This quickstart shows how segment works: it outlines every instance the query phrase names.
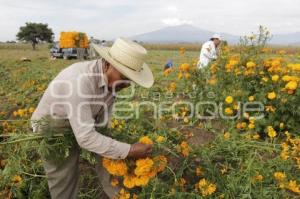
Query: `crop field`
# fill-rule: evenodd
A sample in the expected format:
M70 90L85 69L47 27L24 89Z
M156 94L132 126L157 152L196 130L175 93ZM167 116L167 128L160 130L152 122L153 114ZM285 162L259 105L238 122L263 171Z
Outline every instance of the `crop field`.
M115 113L108 128L98 130L102 133L128 143L139 142L153 144L153 153L149 158L135 160L131 159L120 160L102 159L103 165L112 176L111 185L122 187L117 198L274 198L300 198L300 49L289 47L269 47L254 36L246 39L243 44L235 46L222 46L221 56L207 68L199 70L196 66L200 47L193 45L146 45L148 52L147 62L153 71L155 79L154 86L148 90L135 86L122 91L120 95L130 94L128 98L117 97L120 106L126 106L128 110ZM29 120L48 84L61 70L79 60L50 59L48 44L39 44L36 51L26 44L0 44L0 198L49 198L46 176L43 169L43 159L39 153L47 150L43 145L46 138L42 135L36 135L29 129ZM82 150L80 161L80 198L101 198L102 190L94 168L96 161L90 152ZM174 67L163 71L167 59L173 59ZM62 143L58 137L55 144L63 150ZM135 115L124 120L124 115Z

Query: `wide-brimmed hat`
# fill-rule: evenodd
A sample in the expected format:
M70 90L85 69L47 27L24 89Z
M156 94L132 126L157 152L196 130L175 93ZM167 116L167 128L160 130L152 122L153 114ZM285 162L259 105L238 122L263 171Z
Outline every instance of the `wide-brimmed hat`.
M111 47L100 46L92 43L92 46L98 54L108 62L121 73L129 79L133 81L139 85L143 87L149 88L153 85L154 79L152 72L148 65L145 62L147 54L147 50L143 47L137 43L125 38L117 38Z

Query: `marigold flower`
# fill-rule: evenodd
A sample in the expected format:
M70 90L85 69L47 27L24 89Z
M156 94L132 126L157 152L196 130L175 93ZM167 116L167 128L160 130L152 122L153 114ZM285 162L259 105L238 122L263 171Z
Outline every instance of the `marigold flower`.
M134 171L135 175L139 176L143 175L147 175L150 171L151 170L154 163L153 160L147 157L147 158L137 160L136 163L136 167Z
M166 138L162 136L158 136L156 139L156 142L160 143L165 141L166 139Z
M144 136L140 138L139 141L140 143L147 144L153 144L153 142L148 136Z
M259 175L254 176L252 179L252 180L254 183L258 181L262 181L263 180L263 176L259 174Z
M134 180L136 186L145 186L149 183L150 177L148 175L145 175L141 176L136 176Z
M291 81L289 82L285 85L285 89L292 90L293 91L297 89L297 82L295 81Z
M276 172L275 171L274 176L277 181L283 181L286 177L285 173L281 172Z
M197 167L196 170L196 175L198 176L202 176L204 173L203 169L201 168L203 167Z
M127 170L128 170L126 163L125 164L124 160L112 160L107 158L103 158L102 161L103 167L111 174L117 176L123 176L127 174Z
M246 67L249 68L254 68L256 65L254 62L250 61L246 63Z
M298 193L299 195L300 191L300 187L295 180L290 180L288 184L287 189L288 189L293 192L296 193Z
M230 133L229 132L225 132L223 136L224 136L224 139L229 139L230 137Z
M135 178L135 177L131 175L125 175L124 177L123 184L125 187L130 189L134 187L135 187L135 180L134 182Z
M130 193L128 192L123 188L122 188L119 193L118 195L118 199L130 199Z
M248 101L252 102L252 100L253 102L255 98L254 97L254 96L249 96L248 99Z
M276 94L273 90L273 92L269 92L267 98L268 96L268 99L272 100L276 98Z
M168 162L166 157L162 155L160 155L153 158L153 159L156 172L160 172L164 170L165 170L166 166L167 166L167 162Z
M227 104L231 104L233 101L233 97L232 96L228 96L225 98L225 101Z
M21 184L22 182L22 177L19 175L15 175L14 177L13 175L12 182L16 184Z
M114 187L118 185L119 183L118 179L114 178L111 180L111 185Z
M232 115L233 114L233 110L232 109L227 107L226 109L225 107L225 113L228 115Z
M204 178L200 180L196 185L196 189L199 190L202 195L203 196L207 196L213 194L216 190L216 185L212 183L211 183Z
M190 148L187 142L186 141L182 141L179 147L178 148L178 152L181 152L184 157L187 157L188 156L191 149Z
M267 128L267 132L269 137L272 138L276 137L277 133L276 132L273 128L272 126L268 126Z
M272 81L277 82L279 79L279 75L274 75L271 77Z

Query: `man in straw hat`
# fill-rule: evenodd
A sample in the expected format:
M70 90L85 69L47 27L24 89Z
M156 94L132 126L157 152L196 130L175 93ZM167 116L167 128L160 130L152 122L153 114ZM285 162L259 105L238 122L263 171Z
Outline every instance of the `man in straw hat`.
M205 42L202 46L199 59L198 66L199 68L203 68L207 66L210 62L216 59L217 59L218 53L218 46L220 45L221 41L221 36L218 34L214 34L209 41Z
M32 116L32 127L34 132L46 133L50 126L60 132L65 132L64 129L70 129L76 140L74 144L69 148L68 155L56 162L50 158L44 158L44 166L48 180L48 184L50 192L52 198L57 199L77 198L78 187L80 147L97 154L98 166L97 171L105 192L111 198L115 196L118 192L120 188L112 187L110 183L110 176L102 166L100 157L105 157L115 159L125 159L126 157L141 158L145 157L151 154L152 149L151 145L136 143L132 145L118 141L103 135L95 130L96 125L105 118L107 119L111 114L114 101L114 91L118 91L129 86L132 81L143 87L147 88L151 87L154 81L153 75L145 60L147 53L146 49L134 42L124 38L118 38L114 43L111 48L92 44L96 51L102 58L97 60L76 63L62 70L49 85ZM47 122L42 125L37 122L42 120ZM60 155L57 151L51 155L55 156Z

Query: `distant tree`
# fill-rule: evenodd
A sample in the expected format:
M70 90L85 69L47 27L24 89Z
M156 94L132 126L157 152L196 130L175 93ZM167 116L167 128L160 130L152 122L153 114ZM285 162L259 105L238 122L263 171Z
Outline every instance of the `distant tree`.
M36 44L37 44L42 41L51 42L49 43L53 42L54 37L54 33L53 33L51 28L48 27L48 24L36 23L27 22L25 25L20 27L19 31L16 36L18 40L23 41L31 42L33 48L35 51Z

